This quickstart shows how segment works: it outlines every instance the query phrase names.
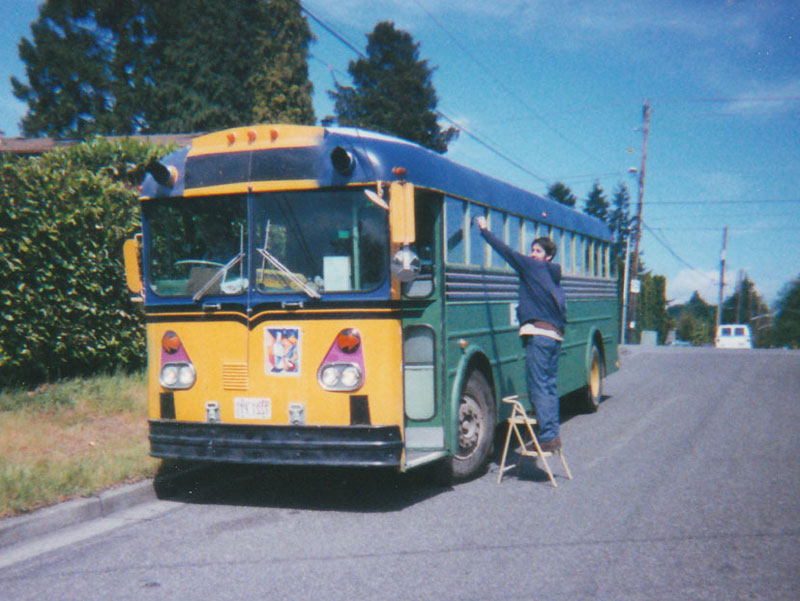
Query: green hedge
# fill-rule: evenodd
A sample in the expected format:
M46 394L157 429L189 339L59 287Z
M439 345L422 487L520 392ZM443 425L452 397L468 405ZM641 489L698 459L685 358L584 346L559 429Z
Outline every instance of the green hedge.
M129 298L122 261L122 243L139 229L139 209L134 182L141 179L143 168L151 158L163 155L168 149L128 139L111 141L100 138L30 158L0 154L0 386L17 385L31 386L44 381L104 372L139 369L144 363L143 312Z

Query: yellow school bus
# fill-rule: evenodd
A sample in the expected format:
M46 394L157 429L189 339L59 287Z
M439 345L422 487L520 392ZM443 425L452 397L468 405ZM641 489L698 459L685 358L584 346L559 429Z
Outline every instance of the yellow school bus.
M609 271L609 230L599 221L455 164L412 143L364 130L261 124L198 136L190 145L149 165L141 193L142 231L124 247L128 285L143 301L146 315L150 444L155 457L208 461L281 465L387 466L405 470L438 460L456 479L473 475L485 466L502 413L498 399L511 393L526 398L523 352L516 338L513 309L516 298L516 277L490 253L469 224L480 213L513 244L521 247L547 231L570 257L569 296L583 318L565 343L561 392L585 388L588 408L597 407L601 378L616 365L616 283Z

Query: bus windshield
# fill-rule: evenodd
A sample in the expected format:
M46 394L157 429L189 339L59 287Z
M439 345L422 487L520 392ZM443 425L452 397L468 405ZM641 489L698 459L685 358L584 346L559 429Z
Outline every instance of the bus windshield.
M316 299L328 293L369 291L380 286L387 277L389 240L387 212L369 201L361 190L274 192L252 195L249 228L247 198L242 195L154 201L144 208L149 227L149 287L160 296L188 296L197 301L206 296L242 294L253 283L254 291L263 294L302 293Z

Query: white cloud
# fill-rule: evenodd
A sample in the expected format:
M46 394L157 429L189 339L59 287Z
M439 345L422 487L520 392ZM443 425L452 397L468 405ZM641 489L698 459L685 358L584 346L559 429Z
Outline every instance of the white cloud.
M719 292L719 273L715 271L683 269L667 280L667 298L679 304L688 302L696 290L708 304L717 304ZM726 273L726 279L730 276Z

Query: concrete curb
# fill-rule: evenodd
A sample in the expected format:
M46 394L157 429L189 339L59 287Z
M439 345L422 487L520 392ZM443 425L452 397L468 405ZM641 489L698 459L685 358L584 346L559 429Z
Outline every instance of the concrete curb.
M91 497L76 499L34 511L25 515L0 519L0 548L7 547L91 520L101 518L142 503L153 501L157 499L152 478L143 481L106 491Z

